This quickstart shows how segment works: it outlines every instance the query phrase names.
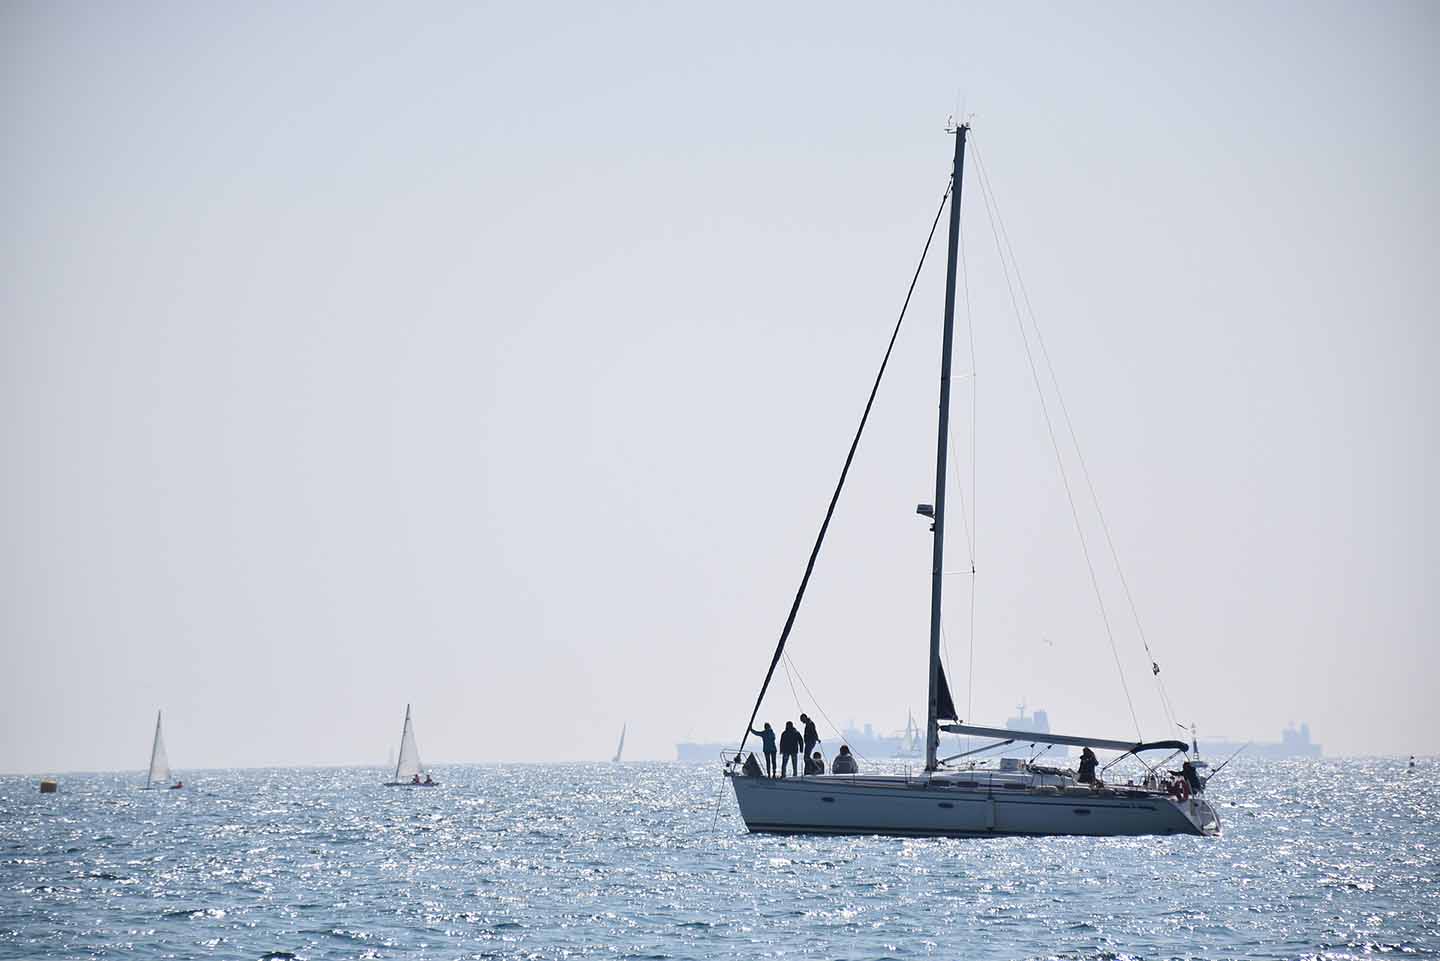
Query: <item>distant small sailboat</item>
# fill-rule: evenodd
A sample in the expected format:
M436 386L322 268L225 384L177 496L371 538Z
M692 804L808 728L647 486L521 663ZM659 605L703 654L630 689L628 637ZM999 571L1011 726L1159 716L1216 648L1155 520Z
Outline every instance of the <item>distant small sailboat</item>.
M385 782L384 786L415 786L428 787L437 786L435 781L425 771L418 752L411 715L411 706L407 704L398 758L391 781Z
M915 724L912 711L907 711L907 724L900 743L895 752L895 758L908 758L918 756L923 749L920 739L921 732L919 726Z
M616 752L612 759L612 763L619 763L622 759L626 730L627 725L622 724L622 730Z
M145 789L157 789L161 788L176 789L183 789L183 782L177 781L171 784L171 773L163 738L161 722L161 712L157 710L157 718L149 767Z

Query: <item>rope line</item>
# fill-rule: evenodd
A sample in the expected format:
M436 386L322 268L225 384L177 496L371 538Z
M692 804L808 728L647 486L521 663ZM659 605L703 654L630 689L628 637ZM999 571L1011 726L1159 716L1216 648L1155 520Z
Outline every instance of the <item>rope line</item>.
M963 226L958 237L967 325L967 334L970 353L971 421L970 432L971 500L970 504L971 516L969 527L971 573L969 597L969 663L967 673L967 718L973 718L974 663L976 596L976 558L978 551L978 521L977 504L978 498L977 461L978 405L978 361L975 349L974 321L968 279L968 263L966 259Z
M1055 456L1067 502L1078 534L1084 559L1120 680L1138 737L1143 741L1143 736L1120 658L1109 616L1092 559L1077 506L1037 367L1012 277L1012 266L998 228L998 201L994 198L978 147L974 150L977 171L988 218L1000 258L1005 281L1047 431Z
M824 710L808 687L799 671L798 666L794 665L792 656L787 653L784 659L794 671L794 675L798 679L810 698L815 707L834 734L838 743L847 743L843 731L833 721ZM850 751L862 760L868 759L853 748Z
M1113 564L1159 693L1162 710L1171 729L1177 725L1177 716L1143 625L1095 487L1053 364L1046 345L1003 219L997 216L1000 228L1032 328L1049 376L1085 485L1098 520Z
M803 708L795 688L794 680L791 671L791 664L788 655L782 662L795 704L797 713L803 713Z
M965 527L970 566L966 718L973 718L975 631L975 619L977 590L975 580L978 545L978 515L977 510L978 490L976 454L978 419L978 366L975 350L974 321L968 279L968 261L966 257L963 217L957 241L966 320L970 367L968 378L971 390L970 419L970 515ZM962 519L964 514L962 494Z

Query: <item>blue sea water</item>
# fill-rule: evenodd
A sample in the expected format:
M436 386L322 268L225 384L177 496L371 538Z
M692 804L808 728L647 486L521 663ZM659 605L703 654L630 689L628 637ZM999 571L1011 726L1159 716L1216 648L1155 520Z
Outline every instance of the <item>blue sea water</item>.
M1226 826L1222 838L919 840L748 836L715 767L676 764L454 766L437 768L441 789L384 789L375 769L186 771L187 790L144 792L138 775L67 775L57 795L39 795L35 778L0 778L0 958L607 958L1287 958L1434 957L1440 950L1440 795L1433 761L1412 772L1393 758L1269 763L1237 761L1211 786Z

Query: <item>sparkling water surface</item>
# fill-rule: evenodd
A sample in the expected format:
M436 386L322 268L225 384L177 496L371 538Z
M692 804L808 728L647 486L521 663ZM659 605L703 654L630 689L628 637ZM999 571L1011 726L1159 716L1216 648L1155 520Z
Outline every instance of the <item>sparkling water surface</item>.
M185 771L186 791L142 791L143 774L61 777L60 794L39 795L36 778L0 777L0 958L694 958L1282 958L1435 957L1440 947L1440 765L1428 760L1413 772L1395 758L1258 763L1241 759L1225 770L1209 792L1225 820L1222 838L1026 839L781 838L746 834L717 767L679 764L441 766L438 789L383 788L378 769Z

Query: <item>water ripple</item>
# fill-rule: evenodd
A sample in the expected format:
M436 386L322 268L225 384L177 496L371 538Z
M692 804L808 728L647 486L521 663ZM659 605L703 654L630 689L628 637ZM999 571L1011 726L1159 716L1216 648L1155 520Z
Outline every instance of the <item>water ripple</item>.
M422 791L381 788L375 770L198 771L186 792L142 792L134 775L69 775L56 795L40 796L31 779L0 778L0 958L161 957L298 959L345 958L892 958L947 957L1066 959L1428 957L1440 950L1440 791L1427 771L1410 774L1392 759L1233 764L1215 786L1227 832L1223 838L930 840L871 838L778 838L746 835L713 768L675 764L458 766L436 770L445 787Z

